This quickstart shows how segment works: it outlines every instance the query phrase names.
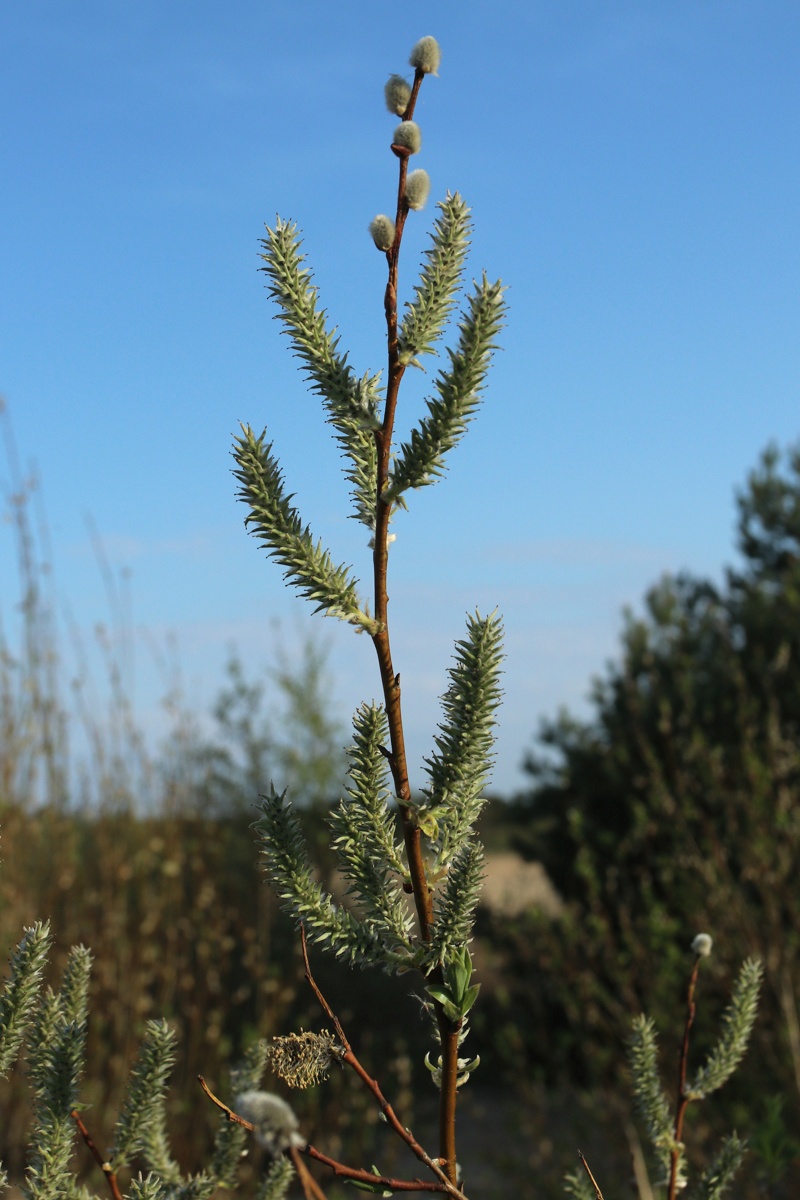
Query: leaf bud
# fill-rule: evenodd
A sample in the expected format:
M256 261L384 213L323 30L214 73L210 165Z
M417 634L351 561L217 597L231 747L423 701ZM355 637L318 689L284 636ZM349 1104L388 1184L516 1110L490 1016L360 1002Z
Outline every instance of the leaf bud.
M712 937L706 933L699 933L693 940L691 946L692 951L698 958L710 956L713 943Z
M408 105L411 95L411 87L404 77L393 73L389 78L384 88L384 93L387 109L393 113L402 116Z
M405 191L405 197L410 209L418 211L425 207L430 191L430 179L427 172L423 169L416 169L407 176Z
M413 48L409 60L411 66L424 73L437 75L441 57L441 51L438 43L433 36L425 36L418 41Z
M420 150L422 142L420 127L414 121L403 121L395 130L393 138L393 145L399 146L405 149L411 154L415 154Z
M386 252L390 250L395 238L395 224L390 217L384 214L378 214L370 224L369 230L375 245L381 251Z

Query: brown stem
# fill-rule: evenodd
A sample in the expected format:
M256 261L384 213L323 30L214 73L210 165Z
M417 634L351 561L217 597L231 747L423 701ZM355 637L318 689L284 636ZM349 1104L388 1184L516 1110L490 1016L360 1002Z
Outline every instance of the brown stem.
M317 1183L300 1157L297 1147L289 1147L286 1152L292 1160L301 1183L307 1200L327 1200L325 1193ZM256 1127L249 1121L238 1114L228 1106L211 1091L202 1075L198 1075L198 1080L203 1090L212 1101L226 1116L229 1121L240 1125L252 1132Z
M694 999L700 964L700 957L696 956L687 991L687 1010L679 1066L678 1093L674 1131L675 1146L671 1152L671 1163L668 1193L668 1200L676 1200L678 1181L678 1171L680 1159L680 1146L685 1115L690 1100L686 1093L686 1084L690 1034L694 1021L696 1008Z
M434 1192L445 1195L448 1191L447 1183L418 1180L404 1180L375 1174L362 1169L352 1168L322 1153L309 1144L303 1151L308 1157L329 1167L337 1177L382 1186L385 1190L410 1192L415 1191Z
M245 1118L236 1113L230 1108L211 1091L202 1075L198 1075L197 1078L202 1089L212 1101L226 1116L229 1121L240 1125L252 1132L256 1128L253 1124Z
M298 1147L290 1147L288 1152L303 1188L306 1200L328 1200L325 1193L306 1166Z
M781 975L781 991L780 998L792 1059L797 1090L800 1092L800 1022L791 971L788 963L784 963Z
M301 944L306 978L321 1007L333 1025L344 1052L340 1060L352 1068L376 1100L389 1126L438 1179L440 1185L432 1190L442 1190L459 1200L464 1200L463 1194L439 1163L430 1157L411 1132L399 1119L395 1111L383 1093L377 1081L367 1072L354 1052L339 1020L314 979L310 965L305 930L301 925Z
M429 941L432 922L432 908L419 832L409 808L411 797L404 737L399 676L393 668L388 619L388 533L392 504L382 499L389 477L394 420L400 385L405 369L400 361L397 334L397 294L399 257L408 206L404 196L408 155L398 146L399 168L395 238L387 256L389 271L384 303L387 329L387 388L382 426L375 435L378 464L376 484L376 522L373 559L375 617L381 627L373 638L378 661L389 730L391 753L389 758L395 793L400 807L407 858L422 940ZM403 115L404 120L412 120L419 91L424 74L417 69L409 102Z
M442 1067L440 1091L439 1120L439 1154L451 1182L456 1183L457 1173L455 1134L455 1127L457 1092L459 1025L454 1026L439 1008L437 1012L442 1049Z
M395 236L387 255L388 273L384 304L387 332L387 385L382 427L374 433L377 454L376 515L373 560L374 584L374 611L379 630L373 636L380 672L391 747L389 761L401 817L406 855L421 939L429 943L433 922L432 892L428 882L420 832L412 806L402 716L400 678L393 667L388 616L388 534L392 503L384 499L390 468L393 430L400 385L405 371L399 352L397 303L399 259L404 228L409 209L405 194L409 153L404 147L393 145L399 164ZM450 1186L455 1188L457 1175L455 1129L457 1082L458 1035L437 1002L436 1010L442 1041L442 1080L440 1090L439 1152ZM412 120L424 73L417 68L403 120ZM441 971L435 971L432 978L441 983Z
M586 1159L582 1152L578 1150L578 1155L581 1161L583 1168L596 1192L597 1200L604 1200L601 1190L595 1179Z
M307 1200L327 1200L325 1193L308 1170L302 1159L302 1154L329 1167L337 1177L381 1185L385 1190L400 1191L431 1191L453 1195L458 1200L467 1200L457 1189L452 1189L440 1170L441 1180L434 1182L396 1179L348 1166L316 1149L313 1145L308 1144L301 1149L297 1147L289 1147L286 1152L292 1160L304 1190ZM198 1076L201 1087L214 1104L224 1113L229 1121L239 1124L252 1132L255 1128L253 1124L238 1114L217 1097L208 1086L202 1076ZM341 1026L325 1001L325 1011L335 1023L338 1035ZM344 1060L356 1065L364 1072L351 1052ZM99 1160L99 1155L85 1133L88 1143ZM115 1200L122 1200L118 1189L115 1193ZM317 995L322 998L316 986L312 984ZM78 1120L77 1113L72 1114Z
M110 1164L101 1153L91 1137L77 1110L73 1110L70 1115L74 1121L86 1145L105 1176L114 1200L122 1200L116 1173Z

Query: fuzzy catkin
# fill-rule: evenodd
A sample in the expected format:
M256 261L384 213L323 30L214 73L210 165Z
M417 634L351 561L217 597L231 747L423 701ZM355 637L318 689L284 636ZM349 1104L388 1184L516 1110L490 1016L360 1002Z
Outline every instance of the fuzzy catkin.
M395 130L393 138L393 145L402 147L409 151L410 154L415 154L419 152L422 143L421 130L417 123L413 121L403 121Z
M370 224L369 230L376 248L383 252L389 252L394 241L396 229L394 221L385 214L378 214Z
M384 95L387 108L390 112L402 117L405 112L411 97L411 88L406 79L400 75L394 74L389 77L384 88Z
M708 957L711 953L713 942L712 937L706 933L698 933L692 942L691 948L694 954L698 957Z
M409 60L410 65L426 74L437 74L441 59L441 51L438 43L434 37L429 35L420 39L413 48Z
M427 172L423 169L418 169L409 173L406 182L405 197L410 209L418 211L425 207L430 191L430 179Z
M255 1138L271 1155L275 1156L290 1148L304 1145L304 1140L300 1133L297 1119L292 1109L283 1099L271 1093L252 1089L235 1098L235 1111L253 1125Z

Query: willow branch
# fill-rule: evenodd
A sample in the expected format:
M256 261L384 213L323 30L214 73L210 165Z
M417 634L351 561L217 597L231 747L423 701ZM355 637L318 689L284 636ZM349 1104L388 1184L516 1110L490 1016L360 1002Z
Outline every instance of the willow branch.
M596 1192L597 1200L604 1200L601 1190L591 1170L585 1157L581 1151L577 1151L582 1165L590 1181Z
M305 930L301 925L301 942L305 973L305 977L324 1012L333 1025L344 1052L339 1060L351 1067L374 1097L389 1126L417 1157L437 1177L438 1185L427 1185L423 1190L443 1191L459 1200L466 1200L462 1192L450 1179L439 1163L428 1154L405 1125L399 1119L395 1111L383 1093L378 1082L367 1072L354 1052L339 1020L314 979L309 960ZM316 1151L311 1157L319 1157ZM377 1181L373 1175L372 1181Z
M668 1192L668 1200L676 1200L683 1125L685 1115L690 1099L687 1095L686 1088L690 1034L694 1021L696 1008L694 999L699 970L700 960L699 955L695 960L687 990L687 1010L679 1066L678 1095L674 1132L675 1144L671 1152L671 1162Z
M302 1185L307 1200L327 1200L326 1195L309 1171L302 1159L297 1147L289 1147L286 1152L291 1159ZM203 1090L212 1101L226 1116L229 1121L240 1125L252 1132L255 1128L253 1123L242 1117L229 1107L211 1091L202 1075L198 1075L198 1080Z
M211 1091L202 1075L198 1075L197 1078L202 1089L212 1101L226 1116L229 1121L240 1125L252 1132L255 1128L254 1124L238 1114L228 1106Z
M427 1191L453 1195L458 1200L467 1200L458 1189L452 1189L446 1177L440 1170L441 1180L434 1182L419 1180L406 1180L380 1175L347 1165L325 1154L309 1143L303 1148L289 1147L286 1152L293 1162L308 1200L327 1200L325 1193L313 1177L302 1159L303 1155L328 1167L337 1177L375 1185L391 1191ZM251 1131L255 1128L252 1123L235 1112L212 1092L202 1076L197 1077L204 1092L225 1115L229 1121L236 1123ZM341 1027L326 1004L325 1011L335 1021L338 1031ZM114 1200L123 1200L117 1190ZM357 1062L351 1052L350 1057Z
M388 532L392 506L382 498L389 476L394 420L400 385L405 369L400 361L397 331L397 290L399 257L408 206L405 196L408 156L406 147L393 146L399 165L395 238L386 256L389 270L384 300L387 334L388 371L386 396L382 428L375 433L378 467L376 486L376 521L373 558L375 618L380 630L373 636L379 667L389 730L391 750L389 760L396 795L400 808L406 852L421 936L428 942L432 923L432 903L426 875L419 831L411 817L408 806L411 799L404 735L399 677L393 668L388 621L387 573L388 567ZM424 73L417 68L409 101L403 116L403 121L412 119Z
M288 1152L302 1185L307 1200L327 1200L327 1196L308 1169L302 1158L300 1151L297 1147L290 1147ZM306 1152L311 1148L307 1147Z
M309 1144L303 1151L309 1158L330 1168L336 1177L379 1186L388 1191L422 1192L432 1192L446 1195L449 1190L447 1181L439 1182L426 1181L418 1179L406 1180L380 1175L365 1170L350 1167L322 1153Z
M119 1187L116 1173L97 1147L90 1135L77 1110L73 1110L70 1114L76 1125L87 1147L105 1176L114 1200L123 1200Z
M389 269L384 301L387 330L387 386L382 427L375 434L378 465L373 563L374 575L374 612L379 629L373 636L380 672L391 747L389 762L401 817L408 868L422 941L430 942L433 922L432 894L427 878L420 831L410 807L411 798L402 715L400 677L393 667L388 617L388 533L392 505L382 497L389 478L393 429L399 389L406 368L400 360L397 329L397 300L399 259L403 232L409 208L405 193L409 152L405 147L393 145L392 149L399 161L395 238L386 256ZM455 1118L457 1087L458 1037L437 1002L436 1009L443 1050L443 1065L439 1113L439 1152L450 1186L456 1187ZM408 104L403 115L403 121L412 120L424 72L417 67ZM439 972L433 975L439 981Z

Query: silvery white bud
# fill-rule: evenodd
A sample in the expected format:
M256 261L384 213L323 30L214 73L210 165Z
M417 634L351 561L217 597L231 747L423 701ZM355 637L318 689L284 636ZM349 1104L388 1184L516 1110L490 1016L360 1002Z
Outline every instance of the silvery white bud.
M280 1154L291 1147L299 1147L305 1145L305 1139L300 1135L297 1119L292 1109L283 1099L271 1093L254 1090L240 1094L236 1099L234 1107L237 1114L243 1117L254 1126L254 1134L258 1142L273 1156Z
M388 551L390 546L396 539L396 535L392 533L387 532L386 539L386 547ZM374 535L369 539L368 546L370 549L374 549L375 545L375 540Z
M415 121L403 121L395 130L393 138L393 144L406 148L411 154L415 154L420 150L422 141L420 128Z
M385 101L389 111L402 117L408 105L411 95L411 87L404 77L393 73L389 78L384 88Z
M437 74L441 58L441 51L438 43L433 36L425 36L416 43L412 50L409 61L411 66L425 73Z
M699 933L693 940L691 947L694 954L698 957L707 957L710 955L713 943L712 937L706 933Z
M418 169L413 171L407 176L405 192L406 201L412 210L419 211L425 206L430 192L430 179L425 169Z
M395 238L395 224L390 217L384 214L378 214L370 224L369 230L375 245L381 251L386 252L390 250Z

